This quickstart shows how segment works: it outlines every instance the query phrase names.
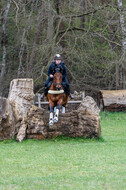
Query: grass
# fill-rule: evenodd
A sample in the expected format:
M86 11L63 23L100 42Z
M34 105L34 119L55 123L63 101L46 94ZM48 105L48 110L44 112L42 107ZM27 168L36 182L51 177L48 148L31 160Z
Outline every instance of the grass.
M37 140L26 140L21 143L18 143L14 140L10 141L6 141L0 142L0 190L17 190L40 190L38 189L47 190L102 190L122 190L126 189L126 120L126 112L115 113L103 112L101 114L102 136L98 141L98 139L72 138L62 137L51 140L35 141Z

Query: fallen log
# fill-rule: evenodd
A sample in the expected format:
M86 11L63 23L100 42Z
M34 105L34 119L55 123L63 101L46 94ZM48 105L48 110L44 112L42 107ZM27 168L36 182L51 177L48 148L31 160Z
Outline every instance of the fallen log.
M100 90L98 96L98 104L100 108L100 110L113 111L125 111L126 109L126 90Z
M17 139L20 143L23 139L27 138L30 139L38 139L38 140L54 138L54 137L63 135L71 137L87 137L91 138L98 137L98 139L101 135L101 129L99 112L100 112L95 101L94 101L92 97L87 96L84 100L84 102L82 102L77 110L74 110L68 113L62 114L59 115L59 121L52 126L49 126L49 112L44 109L40 108L37 107L33 105L29 111L27 116L25 119L24 123L21 127L17 137Z

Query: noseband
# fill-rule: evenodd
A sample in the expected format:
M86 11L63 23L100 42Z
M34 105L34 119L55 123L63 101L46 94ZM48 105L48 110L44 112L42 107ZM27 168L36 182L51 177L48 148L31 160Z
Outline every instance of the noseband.
M62 83L53 83L56 88L56 85L62 85Z

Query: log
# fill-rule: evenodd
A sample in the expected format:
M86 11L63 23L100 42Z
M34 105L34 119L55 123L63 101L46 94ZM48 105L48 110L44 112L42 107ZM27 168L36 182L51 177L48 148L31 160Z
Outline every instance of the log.
M32 139L36 139L40 140L53 138L57 136L61 136L64 135L70 137L87 137L92 138L101 136L101 131L100 118L99 113L100 111L92 97L87 96L84 101L85 102L82 102L77 110L74 110L68 113L62 114L60 113L59 117L59 121L52 126L50 127L48 123L49 117L49 112L44 109L40 108L37 107L33 105L29 111L26 119L25 119L23 127L21 132L18 136L18 140L21 142L24 138Z
M98 102L100 109L100 110L113 111L125 111L126 109L126 90L100 90L98 96Z

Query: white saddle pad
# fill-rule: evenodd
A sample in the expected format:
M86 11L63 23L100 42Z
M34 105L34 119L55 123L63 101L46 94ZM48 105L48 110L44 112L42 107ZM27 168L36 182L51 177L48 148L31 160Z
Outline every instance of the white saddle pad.
M48 93L51 94L60 94L64 93L64 90L57 91L55 90L49 90Z

